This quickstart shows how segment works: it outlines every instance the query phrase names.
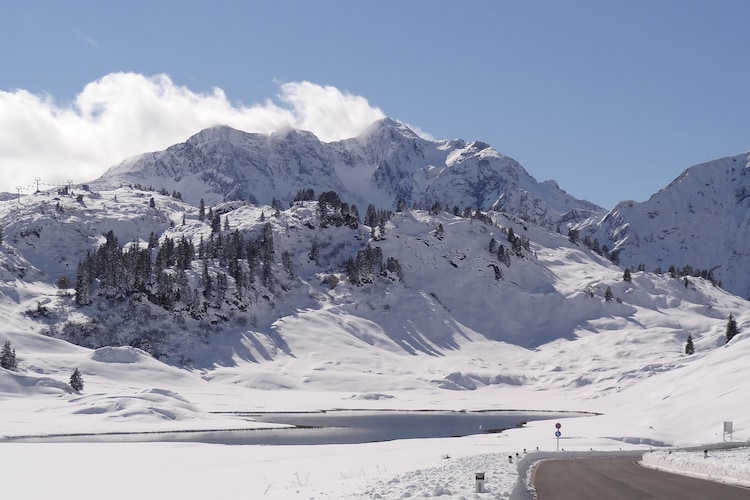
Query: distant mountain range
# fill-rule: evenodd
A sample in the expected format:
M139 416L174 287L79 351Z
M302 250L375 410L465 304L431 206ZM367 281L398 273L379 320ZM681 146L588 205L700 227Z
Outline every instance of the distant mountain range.
M407 127L390 119L382 119L358 137L325 144L308 132L290 130L269 135L246 133L224 126L203 130L186 141L162 151L144 154L127 160L111 168L92 185L99 188L135 184L180 191L184 200L196 206L202 197L208 205L231 199L269 205L275 200L286 208L299 190L311 188L317 193L334 190L342 199L357 204L362 211L368 204L385 209L394 209L400 200L410 207L428 209L437 203L445 210L464 209L505 211L549 227L568 221L581 221L603 211L593 203L574 198L560 189L554 181L538 182L516 161L499 153L489 145L476 141L468 144L461 140L430 141L420 137Z

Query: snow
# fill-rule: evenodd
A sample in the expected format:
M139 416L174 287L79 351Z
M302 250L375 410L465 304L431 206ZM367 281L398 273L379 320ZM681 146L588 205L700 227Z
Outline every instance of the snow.
M652 468L688 475L709 480L750 487L750 447L745 447L726 450L722 449L716 450L683 450L655 451L644 454L642 464Z
M646 452L645 464L689 472L695 466L716 480L748 481L748 450L702 450L722 441L723 421L734 422L734 442L750 442L750 394L746 389L750 351L747 302L697 278L688 283L665 276L634 271L632 282L622 281L622 270L553 233L504 217L502 225L530 238L531 250L525 259L515 259L498 282L488 270L490 237L503 241L500 228L449 216L412 212L395 216L381 245L385 255L396 255L404 267L404 285L382 283L361 289L342 283L331 290L306 260L304 221L315 211L304 204L270 219L277 233L277 251L298 249L297 274L308 281L271 310L259 310L254 324L231 323L208 342L184 342L195 363L184 367L164 363L133 347L84 348L41 334L46 321L88 314L69 306L71 299L52 285L55 278L74 269L84 245L93 244L111 227L123 243L154 230L197 238L206 228L195 221L194 207L155 194L158 210L148 210L148 195L124 188L85 199L85 206L65 205L67 217L40 218L40 206L51 212L52 195L38 194L27 204L0 202L5 237L0 248L0 343L10 341L17 351L19 370L0 370L0 468L13 499L148 498L334 498L345 499L446 498L523 498L521 488L535 459L593 454ZM275 427L252 419L247 413L336 410L505 410L590 412L590 416L528 422L520 428L456 438L415 439L348 445L268 446L156 441L132 442L140 432L158 440L160 433ZM368 235L331 227L322 253L333 267ZM263 207L237 206L231 214L232 224L251 232ZM724 329L729 314L736 316L741 333L725 346ZM79 394L67 385L72 369L79 368L86 386ZM485 493L476 494L475 473L486 473ZM692 334L697 354L684 355L686 335ZM554 434L556 421L562 423L559 452ZM443 240L433 234L438 222L446 228ZM107 442L85 442L90 434L101 435ZM617 300L604 301L605 288L610 287ZM51 442L46 436L67 436L68 442ZM113 334L126 331L125 319Z

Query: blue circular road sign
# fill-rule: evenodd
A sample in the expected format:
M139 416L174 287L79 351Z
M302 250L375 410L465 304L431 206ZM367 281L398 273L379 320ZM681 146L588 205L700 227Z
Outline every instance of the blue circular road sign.
M561 438L561 433L560 431L556 431L555 434L555 436L559 438L560 436Z

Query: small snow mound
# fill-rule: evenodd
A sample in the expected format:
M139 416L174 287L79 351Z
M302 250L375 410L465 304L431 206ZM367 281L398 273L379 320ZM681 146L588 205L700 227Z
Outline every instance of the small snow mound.
M188 403L190 402L177 393L166 389L152 388L142 392L143 395L149 394L153 394L159 396L163 396L178 400L182 402Z
M39 376L32 374L25 374L4 370L0 370L0 394L28 395L27 396L43 394L69 394L73 392L69 385L65 383L46 376Z
M450 490L447 485L436 485L434 489L432 494L434 497L448 495L452 495L451 491Z
M395 397L392 395L377 393L367 393L365 394L357 394L353 395L348 399L361 400L366 400L370 401L377 400L383 400L392 399Z
M74 401L72 414L101 415L105 418L117 420L124 419L136 420L140 422L149 422L184 420L190 420L201 414L200 410L180 395L169 390L154 388L135 393L129 394L105 395L100 394L85 396Z
M150 357L150 355L144 351L133 347L127 346L118 347L108 346L95 350L90 356L92 360L107 363L136 363L142 359Z

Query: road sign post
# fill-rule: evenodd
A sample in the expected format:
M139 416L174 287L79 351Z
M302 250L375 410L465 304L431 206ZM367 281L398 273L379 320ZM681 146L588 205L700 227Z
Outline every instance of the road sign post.
M559 451L559 441L561 436L561 432L559 429L561 428L561 424L556 422L555 427L557 430L556 429L555 435L557 443L557 451Z
M726 440L727 433L729 436L730 443L733 439L733 422L731 421L724 421L723 441L727 441Z

